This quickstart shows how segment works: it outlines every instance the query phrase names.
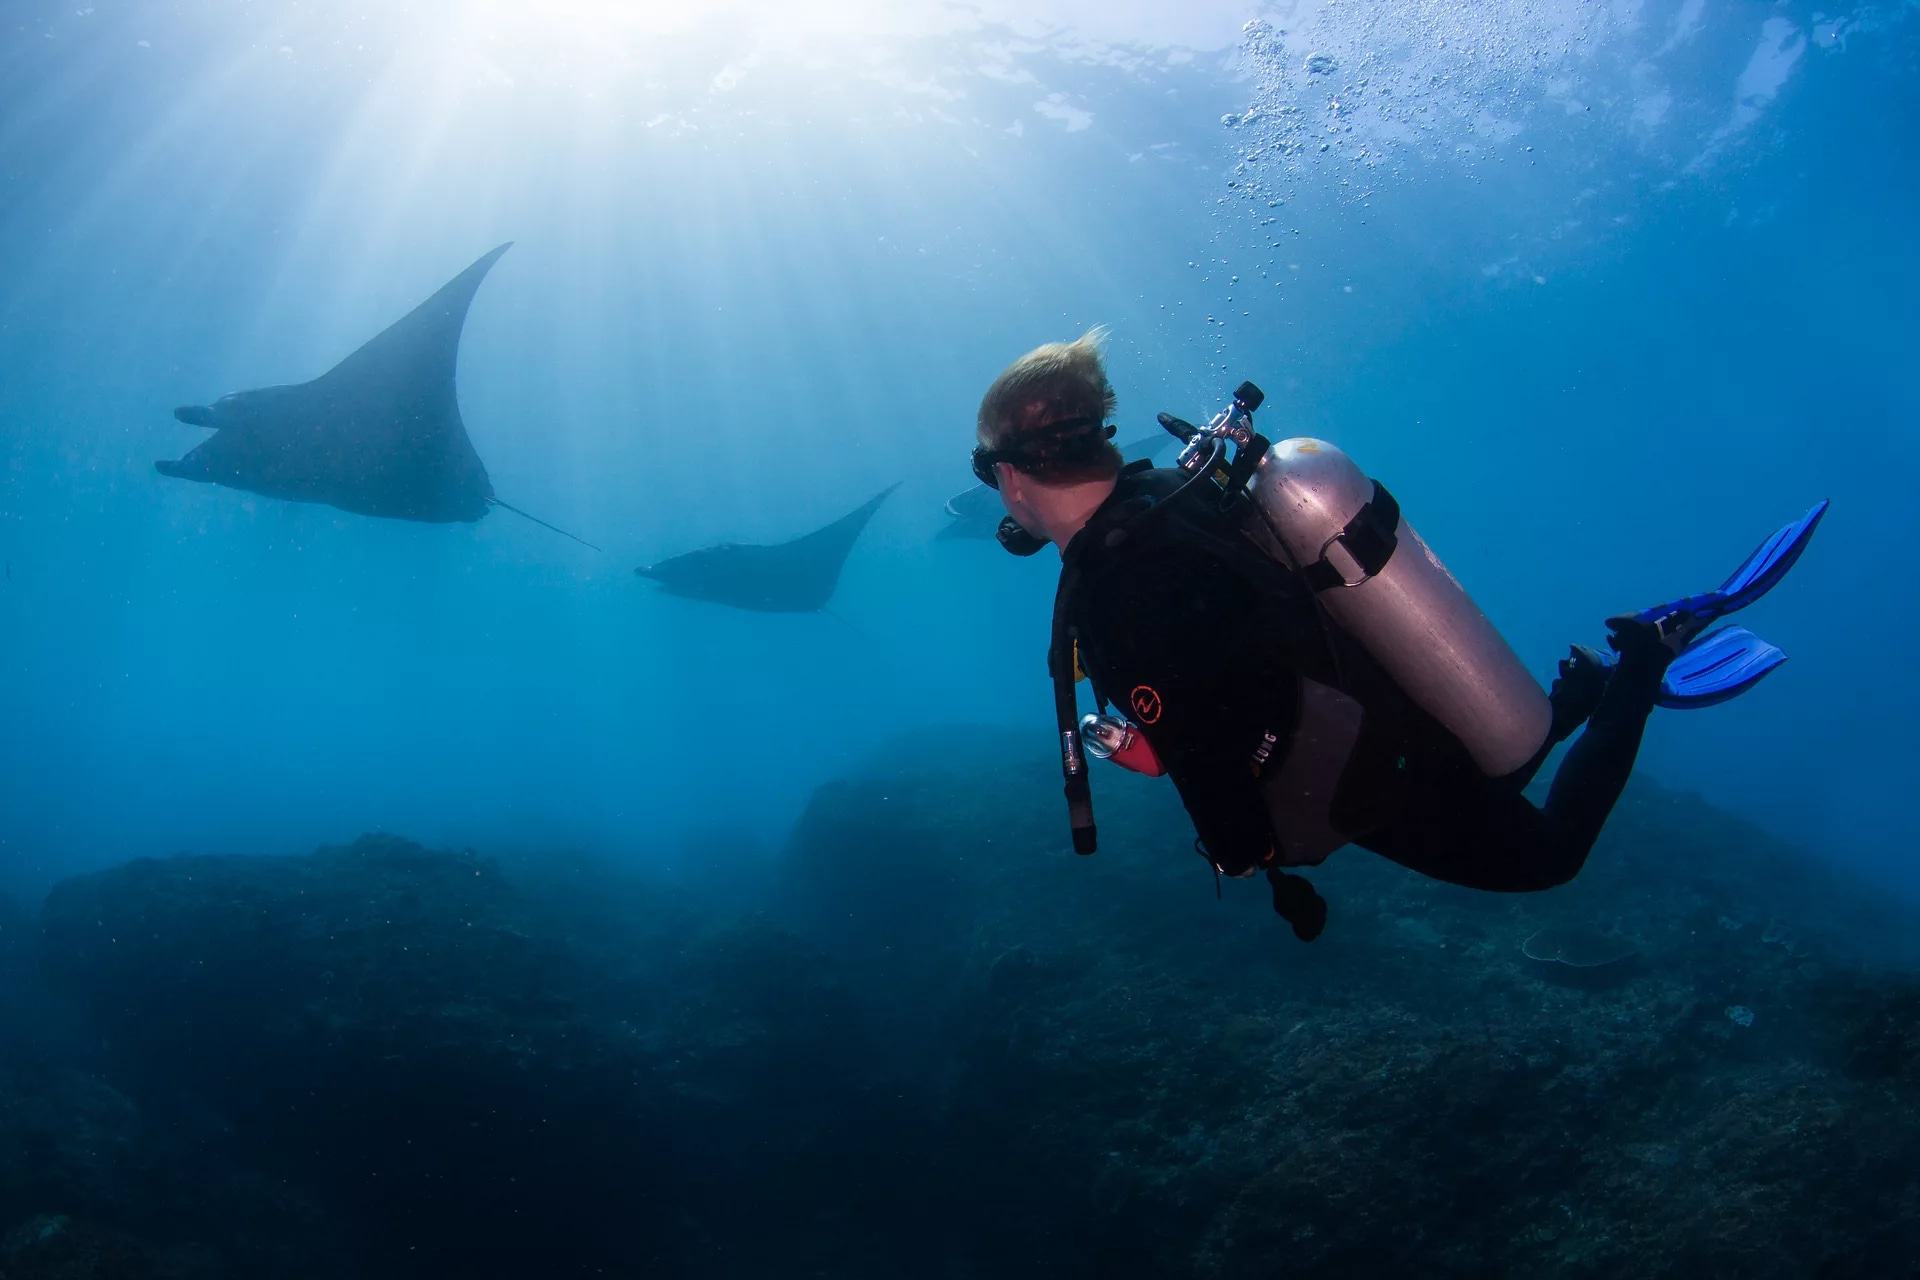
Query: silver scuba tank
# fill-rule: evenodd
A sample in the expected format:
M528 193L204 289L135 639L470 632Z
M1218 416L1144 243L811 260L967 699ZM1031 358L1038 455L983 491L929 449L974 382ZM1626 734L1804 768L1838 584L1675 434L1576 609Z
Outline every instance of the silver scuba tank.
M1483 613L1401 515L1394 499L1336 446L1313 438L1294 438L1272 445L1256 464L1247 491L1294 568L1303 573L1334 620L1355 637L1406 693L1459 739L1486 775L1502 777L1528 762L1548 736L1552 712L1545 693Z

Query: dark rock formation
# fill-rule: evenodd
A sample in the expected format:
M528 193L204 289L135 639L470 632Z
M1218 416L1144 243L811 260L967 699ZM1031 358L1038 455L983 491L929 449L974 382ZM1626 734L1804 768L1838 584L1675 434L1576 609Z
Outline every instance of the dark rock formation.
M431 1274L568 1274L661 1267L717 1247L699 1231L698 1198L709 1195L715 1236L729 1197L759 1191L760 1164L814 1152L860 1111L859 1034L834 984L800 943L749 920L654 955L628 953L615 973L591 963L616 949L611 938L581 934L595 914L542 911L483 858L430 851L386 836L300 859L184 858L145 861L59 885L43 909L47 972L54 987L86 1007L107 1038L111 1075L150 1109L196 1119L216 1138L225 1159L307 1188L351 1234L359 1272L418 1269Z
M731 902L573 861L515 868L380 837L298 859L186 858L139 862L60 885L43 908L41 950L53 990L87 1017L86 1051L9 1090L0 1122L0 1276L638 1275L761 1276L1894 1275L1920 1254L1920 993L1909 955L1866 955L1862 940L1902 937L1910 919L1693 799L1637 783L1581 880L1549 895L1495 897L1437 885L1350 850L1313 875L1334 913L1325 938L1302 947L1272 914L1262 885L1227 882L1221 899L1168 788L1101 775L1102 854L1073 858L1048 764L988 751L976 767L890 773L822 788L773 876ZM1521 948L1541 931L1603 937L1639 958L1600 987L1559 983Z
M824 944L859 962L865 995L879 1010L911 1003L915 991L955 992L944 1042L956 1061L933 1178L950 1203L980 1206L943 1247L986 1274L1282 1275L1906 1275L1920 1249L1920 986L1880 974L1864 944L1911 937L1911 917L1834 878L1813 859L1691 799L1638 782L1579 882L1549 895L1498 897L1436 885L1351 849L1314 875L1334 914L1321 943L1299 946L1269 912L1263 887L1228 884L1221 902L1167 794L1102 775L1103 854L1085 861L1064 852L1064 819L1040 761L1027 772L984 769L962 784L900 777L822 790L793 839L790 901L807 904ZM1595 991L1553 982L1521 945L1546 929L1625 940L1642 958Z

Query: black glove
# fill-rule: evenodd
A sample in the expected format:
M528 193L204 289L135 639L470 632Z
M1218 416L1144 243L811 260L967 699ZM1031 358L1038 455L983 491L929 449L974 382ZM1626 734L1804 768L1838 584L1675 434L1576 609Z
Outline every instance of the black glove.
M1304 942L1311 942L1323 932L1327 918L1328 906L1307 879L1274 868L1266 872L1273 890L1273 903L1275 911L1288 922L1297 938Z

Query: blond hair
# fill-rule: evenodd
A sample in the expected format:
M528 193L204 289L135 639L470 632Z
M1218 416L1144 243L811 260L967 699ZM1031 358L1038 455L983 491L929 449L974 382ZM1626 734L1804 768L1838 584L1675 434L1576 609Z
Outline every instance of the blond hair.
M978 444L990 450L1018 449L1030 441L1036 443L1050 435L1048 428L1077 419L1087 419L1095 426L1106 423L1116 410L1117 399L1105 372L1101 349L1108 331L1098 325L1070 343L1047 343L1018 358L995 379L981 402L977 419ZM1122 465L1121 453L1107 440L1091 454L1077 449L1071 459L1041 460L1019 466L1044 481L1064 481L1103 478L1116 474Z

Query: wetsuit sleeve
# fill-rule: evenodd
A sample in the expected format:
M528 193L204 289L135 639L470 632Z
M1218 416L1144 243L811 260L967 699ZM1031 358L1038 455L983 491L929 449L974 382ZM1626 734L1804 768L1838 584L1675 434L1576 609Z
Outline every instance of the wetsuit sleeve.
M1163 547L1112 564L1084 587L1082 623L1101 688L1143 731L1175 782L1209 856L1228 873L1239 873L1264 862L1273 848L1273 832L1251 758L1266 731L1283 738L1292 728L1295 683L1274 670L1268 647L1261 642L1252 587L1215 558L1189 548Z

